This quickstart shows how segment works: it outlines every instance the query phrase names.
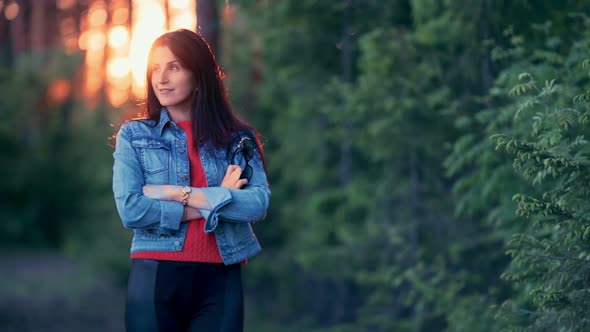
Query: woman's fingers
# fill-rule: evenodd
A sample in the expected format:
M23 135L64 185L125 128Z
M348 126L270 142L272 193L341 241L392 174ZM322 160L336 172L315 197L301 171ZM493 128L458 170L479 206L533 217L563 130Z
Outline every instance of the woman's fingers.
M236 188L234 189L239 189L241 188L248 183L248 180L246 179L241 179L236 182Z
M241 167L240 167L237 165L230 165L227 170L226 172L226 176L225 177L235 181L235 180L239 179L239 177L242 171Z
M241 174L241 170L240 166L236 165L229 165L226 171L226 176L233 174L239 171Z
M227 169L223 180L220 186L232 189L239 189L248 183L248 179L240 179L242 171L241 167L237 165L229 165Z
M226 171L226 173L222 181L221 186L224 187L232 189L238 189L241 187L238 187L239 178L241 174L242 170L238 165L229 165Z

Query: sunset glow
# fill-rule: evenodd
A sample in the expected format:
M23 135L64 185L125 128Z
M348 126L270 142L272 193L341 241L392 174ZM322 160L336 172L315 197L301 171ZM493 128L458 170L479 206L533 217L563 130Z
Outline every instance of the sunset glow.
M74 54L78 49L79 44L78 39L79 39L77 31L76 23L76 19L70 16L71 17L64 17L60 23L60 33L65 49L68 54Z
M113 12L111 20L112 20L112 23L117 25L120 24L126 24L128 21L129 12L129 8L123 7L116 7Z
M71 92L71 84L69 80L63 79L57 79L50 82L48 88L47 94L49 99L47 100L50 105L58 104L64 102L69 96Z
M108 38L110 47L115 48L119 48L124 46L128 43L129 39L129 32L127 28L124 26L120 25L114 27L110 30Z
M145 80L145 69L147 65L147 54L152 42L161 34L165 31L166 19L164 12L165 7L161 1L153 0L134 0L132 36L129 53L129 57L131 62L133 82L132 89L134 95L139 96L144 96Z
M15 2L10 2L6 7L4 11L5 17L8 21L12 20L18 16L19 12L20 9L18 4Z
M170 0L169 2L169 6L170 8L179 9L188 9L192 5L190 0Z
M66 10L71 8L76 4L76 0L57 0L57 2L56 3L58 8L62 10Z
M132 8L128 8L129 2L112 0L108 2L95 0L91 5L85 18L81 23L82 31L75 41L68 41L86 52L85 59L86 66L84 84L84 93L89 100L95 100L99 93L101 87L105 86L106 97L112 105L119 106L126 102L131 95L138 97L144 97L145 91L145 75L147 64L147 57L150 46L157 37L167 31L183 28L194 30L196 26L196 0L133 0L131 4ZM58 6L65 8L71 6L73 0L58 0ZM66 45L65 29L69 22L64 22L64 32L62 39ZM133 17L128 17L131 12Z
M95 6L95 9L91 11L88 17L89 25L92 27L98 26L102 25L106 23L107 16L107 12L105 8L103 8L104 4L100 4L102 5Z
M104 49L106 43L106 39L104 34L98 31L93 31L87 36L86 45L86 49L98 51Z
M107 77L109 78L121 80L119 79L126 79L129 73L130 69L130 64L128 59L124 58L118 58L110 61L107 67ZM116 86L116 83L122 81L115 81L113 82Z

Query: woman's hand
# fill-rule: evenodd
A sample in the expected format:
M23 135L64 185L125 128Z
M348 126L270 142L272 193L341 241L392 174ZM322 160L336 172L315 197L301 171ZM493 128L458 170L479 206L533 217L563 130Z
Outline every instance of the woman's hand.
M148 185L143 186L143 192L144 196L154 199L161 200L178 200L182 196L181 187L173 185Z
M224 177L220 186L230 189L239 189L248 183L248 179L239 179L242 172L242 168L237 165L229 165L227 169Z

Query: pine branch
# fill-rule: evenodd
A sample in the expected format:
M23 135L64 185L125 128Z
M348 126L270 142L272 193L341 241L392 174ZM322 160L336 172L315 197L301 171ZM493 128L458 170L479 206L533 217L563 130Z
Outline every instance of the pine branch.
M565 261L576 261L585 263L589 263L590 261L590 260L570 257L563 257L552 255L544 255L536 254L524 253L521 255L525 256L537 258L554 260Z

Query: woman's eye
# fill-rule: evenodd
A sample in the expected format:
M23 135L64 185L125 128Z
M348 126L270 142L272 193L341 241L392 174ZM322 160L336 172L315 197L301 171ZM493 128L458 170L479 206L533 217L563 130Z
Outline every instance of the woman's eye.
M177 65L171 65L170 68L174 70L178 70L180 67Z

